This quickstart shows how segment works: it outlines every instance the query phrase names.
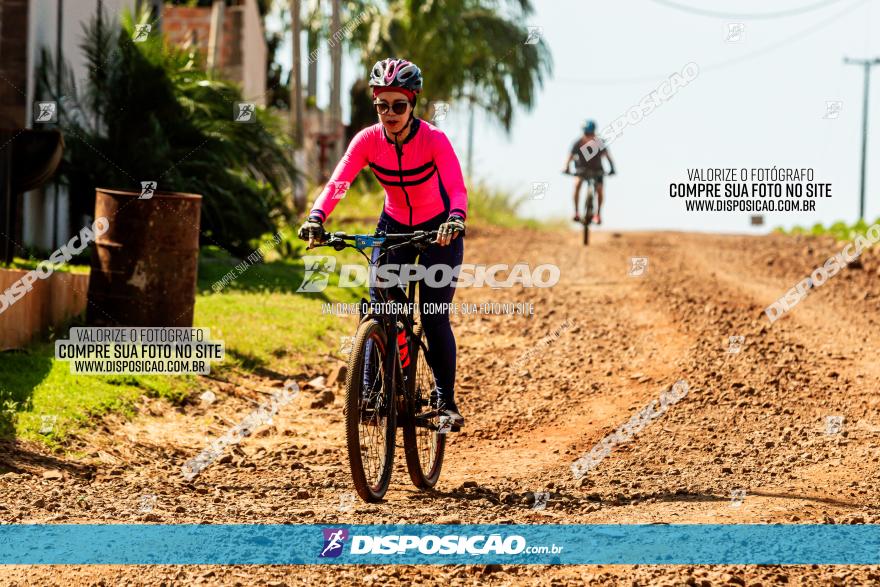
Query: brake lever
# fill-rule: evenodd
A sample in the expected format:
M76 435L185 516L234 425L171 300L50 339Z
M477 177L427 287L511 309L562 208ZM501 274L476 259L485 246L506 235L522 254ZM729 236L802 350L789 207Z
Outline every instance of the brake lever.
M317 241L313 238L310 237L306 250L310 250L318 247L325 246L335 246L336 242L332 238L324 241ZM340 248L336 250L341 250Z

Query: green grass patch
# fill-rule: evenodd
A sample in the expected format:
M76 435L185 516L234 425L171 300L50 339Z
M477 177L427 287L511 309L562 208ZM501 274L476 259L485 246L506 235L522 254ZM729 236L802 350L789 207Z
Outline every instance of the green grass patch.
M485 224L507 227L538 225L537 221L521 218L518 212L525 200L525 196L520 197L503 190L492 188L484 184L478 184L470 188L468 195L468 218L470 223L478 225Z
M222 377L230 369L270 372L288 376L327 353L339 349L339 336L351 334L352 322L331 314L322 314L322 304L332 302L357 302L367 289L337 289L338 275L331 275L326 290L314 293L297 293L304 274L303 254L306 244L285 238L273 248L264 245L265 262L250 265L216 248L206 248L201 256L194 325L211 328L212 337L226 343L226 360L214 364L213 373ZM137 399L144 394L180 403L198 390L198 379L192 376L130 375L104 376L71 374L68 362L54 361L54 344L50 341L32 345L26 351L0 352L0 435L40 440L56 448L97 416L111 412L130 414ZM366 262L356 253L317 249L309 253L337 256L337 263ZM234 274L218 292L211 287L230 272ZM264 242L274 243L268 235ZM58 334L66 337L66 328Z
M528 199L528 195L517 195L505 190L491 187L483 183L479 183L469 188L468 201L468 223L475 226L486 225L498 226L510 228L555 229L562 227L567 229L568 225L560 220L541 220L530 218L524 218L521 214L521 209Z
M265 369L289 375L298 371L306 364L339 347L339 336L351 333L352 323L335 315L322 313L322 304L337 302L350 303L367 296L366 288L338 288L338 273L331 273L326 289L322 292L304 293L296 291L303 281L304 265L302 258L283 258L278 252L273 261L268 254L266 263L248 266L231 257L223 258L220 252L214 250L212 258L204 258L200 266L199 287L200 293L197 300L195 322L197 326L211 328L211 338L225 341L226 360L219 366L220 370L233 367L251 371ZM306 252L311 255L327 255L337 258L336 263L367 263L364 259L352 251L337 253L331 249L320 248ZM293 242L294 253L305 253L304 244ZM229 281L223 278L234 273L235 277ZM216 283L225 283L217 292Z
M872 225L862 220L852 224L848 224L842 221L838 221L827 226L817 223L808 228L799 226L796 226L789 230L778 227L773 231L777 233L791 235L833 236L837 240L842 241L851 240L858 234L864 235L867 229ZM873 224L880 223L879 217Z
M69 362L54 361L54 344L45 342L33 345L26 350L0 353L0 435L8 438L14 434L21 438L42 441L55 449L71 435L90 423L93 418L112 411L130 414L136 400L143 394L167 399L173 403L180 403L196 384L195 377L134 376L130 375L104 376L70 374Z
M12 263L0 263L0 268L30 271L36 269L38 265L48 259L48 254L45 259L35 258L33 257L26 259L18 257L13 258ZM74 273L88 273L90 268L86 260L86 264L58 264L52 265L53 271L57 272ZM79 263L83 260L75 258Z
M339 252L324 247L308 251L296 235L296 227L286 225L276 234L267 234L251 244L260 257L238 259L216 246L201 248L194 325L211 329L212 338L225 342L226 358L222 363L213 363L212 374L223 377L237 370L289 377L329 353L338 353L340 337L353 334L354 320L322 312L323 303L353 303L368 295L366 288L338 288L338 270L331 273L325 290L313 293L297 292L305 275L303 255L325 255L335 258L337 267L344 263L366 264L366 259L351 249ZM179 404L201 391L197 376L124 375L108 376L70 374L70 363L54 360L53 336L67 337L66 327L43 342L33 344L24 351L0 353L0 436L38 440L59 449L69 437L109 412L132 415L138 398L145 394ZM542 228L551 223L519 218L518 211L526 199L479 185L471 190L469 224ZM328 224L328 230L372 234L382 208L383 194L351 190L337 207ZM14 267L33 270L42 259L17 259ZM61 270L88 271L88 266L69 266Z

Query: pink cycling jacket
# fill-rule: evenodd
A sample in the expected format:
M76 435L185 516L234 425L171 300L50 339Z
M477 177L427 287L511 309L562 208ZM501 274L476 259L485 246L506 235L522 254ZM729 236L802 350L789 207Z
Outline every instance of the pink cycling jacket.
M384 211L395 220L410 226L423 223L445 212L467 218L467 193L458 159L447 136L439 128L419 119L414 119L408 136L399 148L386 136L381 123L365 128L354 137L327 184L312 207L311 214L326 220L360 170L368 164L385 191Z

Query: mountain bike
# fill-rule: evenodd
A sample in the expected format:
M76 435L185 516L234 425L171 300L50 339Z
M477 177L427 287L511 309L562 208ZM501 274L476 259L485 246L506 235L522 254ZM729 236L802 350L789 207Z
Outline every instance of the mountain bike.
M597 179L600 175L592 173L589 174L572 172L566 169L565 174L582 178L586 186L586 191L584 205L584 210L580 221L583 225L583 245L589 245L589 229L592 221L594 206L594 199L596 192L596 183Z
M410 282L407 289L398 283L392 287L378 287L376 303L361 298L360 320L349 357L346 378L345 420L347 449L352 478L357 494L366 502L379 502L387 491L392 474L397 426L402 429L407 468L412 484L421 489L432 489L439 479L446 445L446 433L459 430L437 412L436 378L427 358L429 349L416 313L416 282ZM378 231L373 235L350 235L343 232L331 233L328 239L314 246L329 246L338 251L351 247L361 253L372 266L379 266L384 255L398 247L413 246L421 253L436 239L437 231L419 231L401 234L388 234ZM363 250L377 247L381 250L374 262ZM383 311L392 304L394 312Z

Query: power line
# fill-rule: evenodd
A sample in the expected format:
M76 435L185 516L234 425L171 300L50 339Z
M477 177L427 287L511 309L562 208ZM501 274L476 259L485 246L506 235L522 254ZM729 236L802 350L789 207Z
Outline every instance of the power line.
M766 54L786 46L827 26L836 20L868 1L869 0L857 0L835 14L786 38L741 56L700 67L700 73L722 68ZM620 85L636 83L653 82L668 77L669 72L658 73L658 74L624 78L590 79L556 78L555 81L566 83L582 83L594 85Z
M704 68L701 68L701 72L707 70L714 69L718 69L744 61L777 50L813 33L824 28L836 20L868 1L869 0L856 0L856 1L835 14L778 42L770 44L753 52L725 61L711 64Z
M653 0L654 2L667 7L697 15L718 18L731 18L748 20L767 19L779 18L800 15L815 10L820 9L840 1L841 0L825 0L797 8L773 12L761 13L730 13L707 10L673 2L669 0Z
M859 219L862 220L865 216L865 188L866 166L867 132L868 134L868 115L870 76L870 69L874 66L880 65L880 58L868 59L852 59L844 57L844 63L850 65L859 65L863 67L864 73L863 108L861 157L860 178L860 198Z

